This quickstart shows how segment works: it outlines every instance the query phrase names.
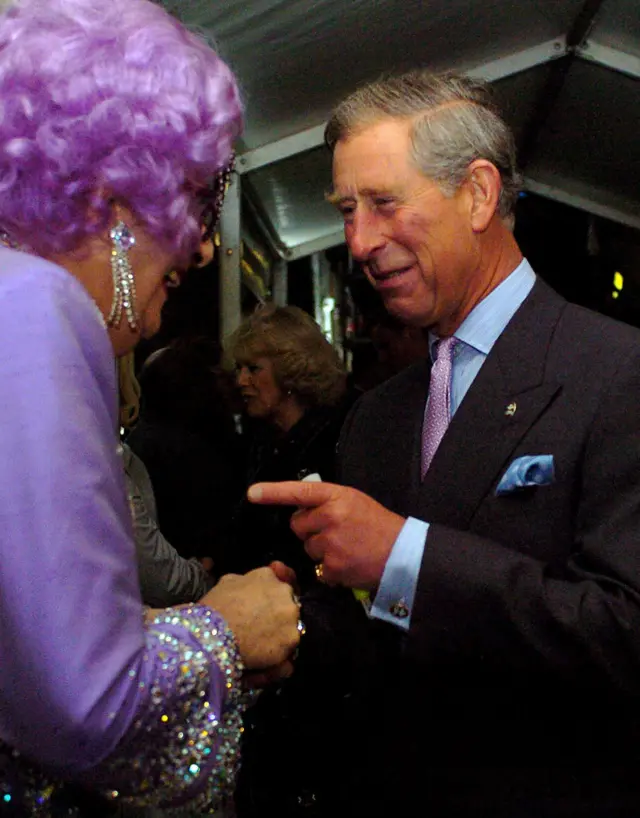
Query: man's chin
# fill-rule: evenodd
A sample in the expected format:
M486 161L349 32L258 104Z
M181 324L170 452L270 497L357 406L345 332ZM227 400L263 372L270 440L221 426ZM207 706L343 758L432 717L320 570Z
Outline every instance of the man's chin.
M431 327L434 323L434 319L431 313L421 310L417 310L414 305L408 304L400 299L389 298L383 300L384 307L392 316L404 324L408 326L424 329Z

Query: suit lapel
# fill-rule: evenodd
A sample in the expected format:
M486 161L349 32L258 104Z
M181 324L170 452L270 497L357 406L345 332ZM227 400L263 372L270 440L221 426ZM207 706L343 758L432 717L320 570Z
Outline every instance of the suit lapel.
M476 510L506 466L519 442L551 402L561 388L558 382L544 376L547 353L557 322L567 303L538 279L532 290L497 341L452 420L432 463L428 473L417 494L417 499L422 518L460 528L468 527Z

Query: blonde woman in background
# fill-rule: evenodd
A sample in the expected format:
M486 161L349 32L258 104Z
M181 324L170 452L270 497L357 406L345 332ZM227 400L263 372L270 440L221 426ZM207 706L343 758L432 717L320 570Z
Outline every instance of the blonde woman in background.
M267 813L284 818L339 815L339 804L327 802L326 789L332 785L347 748L353 721L348 711L352 689L351 664L359 649L360 626L367 617L349 590L327 587L318 580L312 562L291 530L289 521L295 509L252 505L243 498L236 509L223 565L226 570L242 572L280 559L295 569L299 581L304 621L308 629L296 665L296 673L278 691L267 691L245 718L244 764L235 796L239 818L259 818ZM356 395L346 390L346 373L336 352L311 316L295 306L280 307L269 304L246 319L229 340L227 350L235 363L237 383L244 401L248 431L252 435L246 484L265 481L298 480L315 473L325 480L335 480L336 445L343 421Z
M245 484L275 480L295 480L316 472L325 480L333 479L335 472L335 449L343 419L353 399L346 391L346 372L336 352L311 316L297 307L268 305L248 316L227 342L227 353L235 365L236 381L245 407L248 434L251 440ZM225 569L242 572L280 558L293 567L303 591L315 580L312 561L307 557L288 525L292 509L257 506L243 498L235 512L224 560Z

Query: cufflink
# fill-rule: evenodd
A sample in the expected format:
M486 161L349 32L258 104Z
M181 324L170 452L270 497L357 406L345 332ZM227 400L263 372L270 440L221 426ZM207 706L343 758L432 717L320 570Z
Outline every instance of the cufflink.
M406 619L409 615L409 609L407 605L403 600L399 600L392 605L389 609L389 613L393 616L400 619Z

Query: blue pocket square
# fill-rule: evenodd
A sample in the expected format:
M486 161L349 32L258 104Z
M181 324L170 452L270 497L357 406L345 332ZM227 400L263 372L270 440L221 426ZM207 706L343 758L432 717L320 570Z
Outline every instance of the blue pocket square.
M550 485L555 481L554 462L553 455L535 455L533 456L522 456L512 462L502 477L495 491L496 496L506 495L519 489L528 487Z

